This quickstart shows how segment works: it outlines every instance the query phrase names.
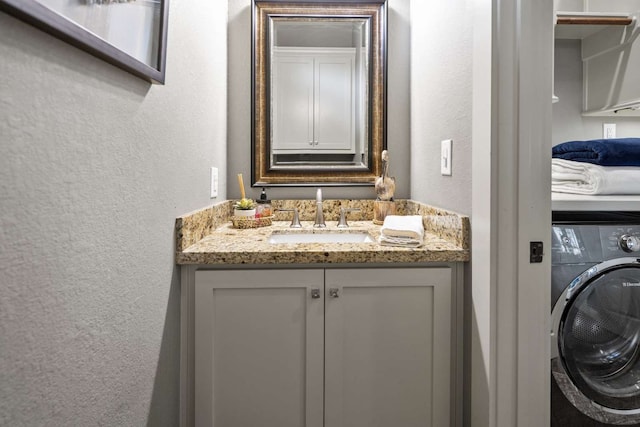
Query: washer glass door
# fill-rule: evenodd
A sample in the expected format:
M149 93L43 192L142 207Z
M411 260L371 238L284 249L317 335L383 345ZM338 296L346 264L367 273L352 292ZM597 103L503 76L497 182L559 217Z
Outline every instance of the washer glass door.
M627 264L607 271L595 277L581 288L580 292L567 305L560 325L559 342L559 350L562 362L569 376L578 389L592 401L604 407L620 411L631 411L640 410L640 266Z

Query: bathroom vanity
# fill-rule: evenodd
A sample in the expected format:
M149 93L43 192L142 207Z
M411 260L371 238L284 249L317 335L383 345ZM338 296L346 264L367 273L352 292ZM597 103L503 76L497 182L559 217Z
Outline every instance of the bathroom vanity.
M233 229L228 219L232 204L226 202L177 219L177 263L181 265L182 283L181 418L182 426L293 426L326 427L389 426L458 426L462 420L462 266L469 258L469 218L409 201L398 201L398 213L423 215L426 232L425 246L415 249L381 246L376 242L381 228L370 221L373 200L325 201L326 229L313 229L311 201L273 201L274 209L298 208L303 229L291 230L289 213L278 212L271 226L252 229ZM350 214L349 229L336 229L339 207L361 209ZM310 242L271 238L277 235L289 236L303 233L311 236ZM352 242L341 240L344 234L369 235L368 241ZM313 235L325 235L316 241Z

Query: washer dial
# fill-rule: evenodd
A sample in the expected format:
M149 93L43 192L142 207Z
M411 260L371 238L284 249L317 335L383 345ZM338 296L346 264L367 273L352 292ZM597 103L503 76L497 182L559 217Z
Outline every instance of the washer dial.
M640 237L628 235L624 234L626 235L621 236L619 242L621 249L626 252L636 252L640 251Z

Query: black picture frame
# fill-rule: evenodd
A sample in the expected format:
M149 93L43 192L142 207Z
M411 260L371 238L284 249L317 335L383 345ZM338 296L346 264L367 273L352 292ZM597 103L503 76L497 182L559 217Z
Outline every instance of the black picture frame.
M71 19L55 12L36 0L0 0L0 10L8 13L50 34L138 77L155 84L165 84L165 78L167 33L169 0L156 0L160 5L160 14L156 34L153 35L155 44L157 48L156 56L157 60L155 64L150 65L134 57L99 37Z

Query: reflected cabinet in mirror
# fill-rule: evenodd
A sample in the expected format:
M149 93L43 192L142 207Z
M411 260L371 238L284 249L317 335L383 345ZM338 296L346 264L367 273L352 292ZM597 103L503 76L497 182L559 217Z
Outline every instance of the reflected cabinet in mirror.
M364 2L344 1L340 2L312 1L293 2L253 0L252 54L252 108L252 182L254 186L302 185L372 185L381 172L381 153L386 147L386 0Z

